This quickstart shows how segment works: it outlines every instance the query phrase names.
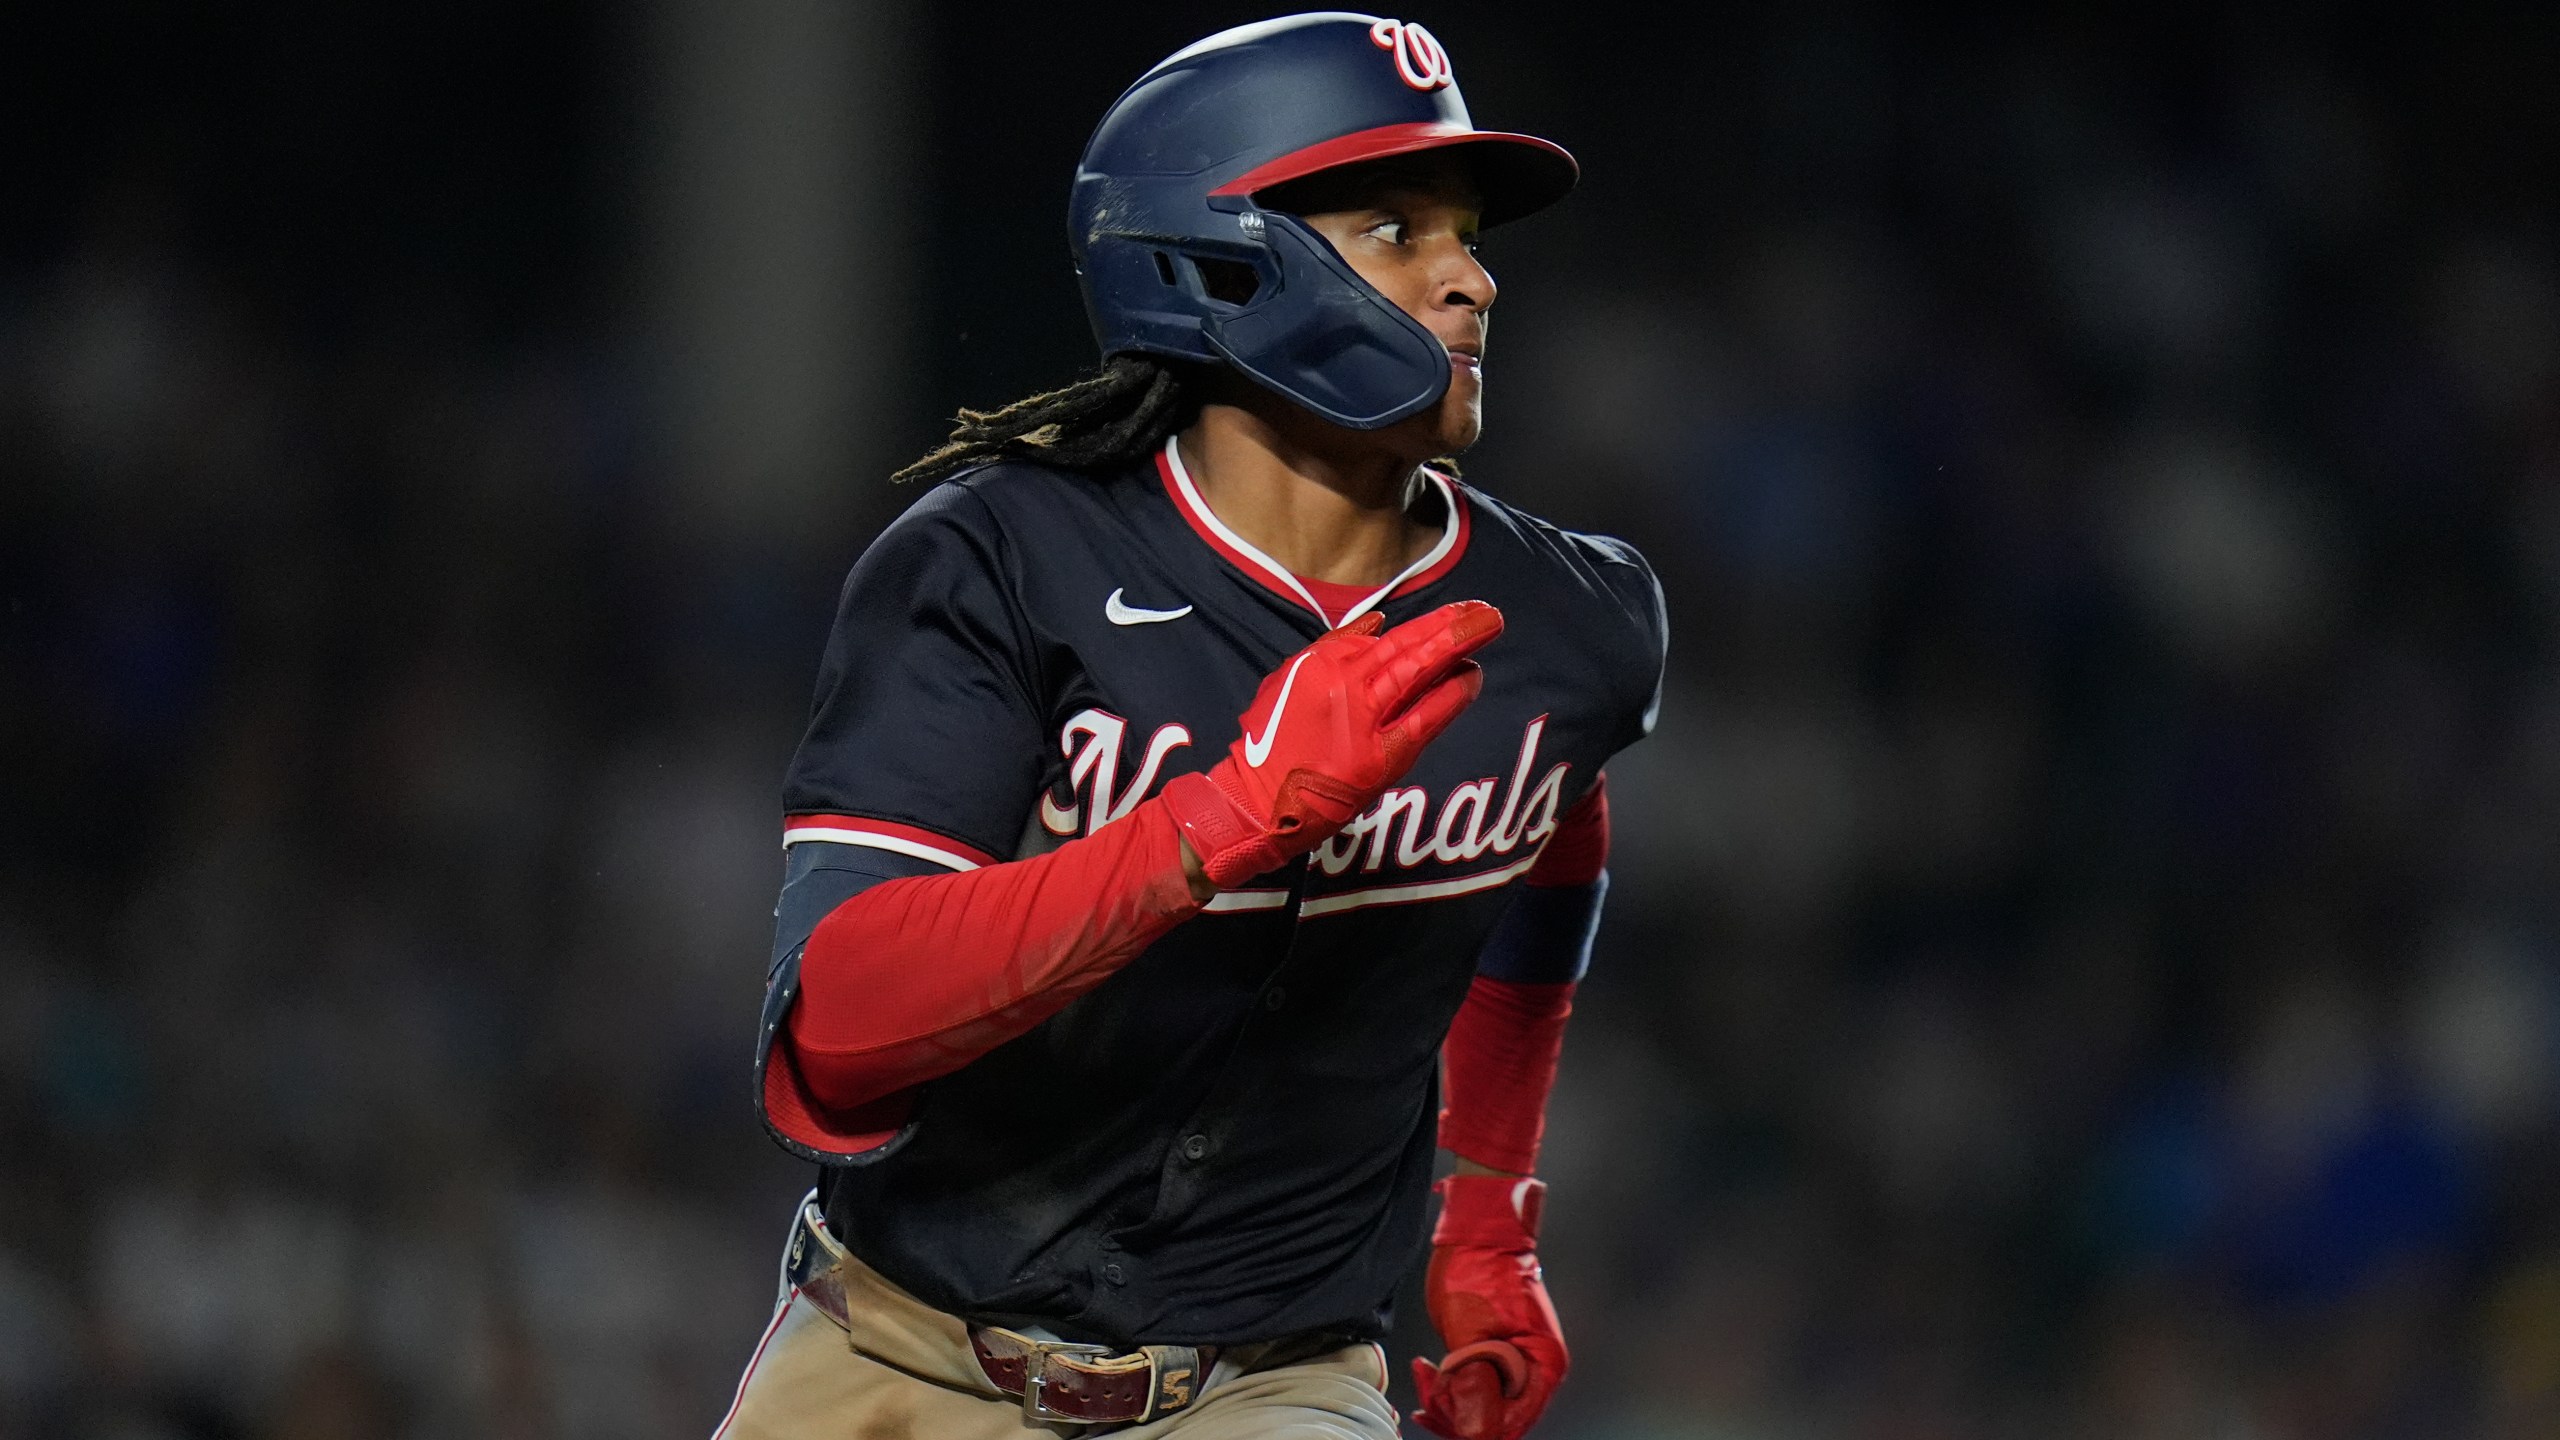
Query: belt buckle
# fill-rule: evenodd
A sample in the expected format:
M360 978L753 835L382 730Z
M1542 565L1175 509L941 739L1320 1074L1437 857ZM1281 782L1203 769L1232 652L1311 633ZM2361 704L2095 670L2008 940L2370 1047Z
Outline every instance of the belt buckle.
M1065 1355L1086 1358L1110 1355L1112 1351L1108 1346L1057 1341L1031 1340L1031 1353L1026 1357L1022 1397L1024 1418L1034 1423L1057 1422L1076 1424L1090 1424L1095 1422L1051 1410L1043 1399L1046 1365L1053 1356Z

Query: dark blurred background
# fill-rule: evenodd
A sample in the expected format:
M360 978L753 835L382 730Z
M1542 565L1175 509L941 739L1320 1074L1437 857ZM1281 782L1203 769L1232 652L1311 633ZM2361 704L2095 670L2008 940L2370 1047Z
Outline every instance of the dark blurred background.
M2525 1437L2560 1428L2560 300L2556 17L2414 8L2357 22L2269 4L1907 11L1817 3L1720 7L1464 5L1431 14L1480 121L1559 137L1587 169L1571 203L1490 240L1504 291L1477 483L1566 523L1632 538L1660 568L1675 620L1661 730L1618 762L1617 887L1554 1109L1548 1270L1577 1358L1548 1437ZM775 1250L805 1174L757 1133L747 1068L777 866L776 797L840 574L906 495L883 481L953 410L1057 384L1091 360L1063 249L1065 182L1091 121L1155 57L1261 8L672 1L567 9L471 1L430 7L84 4L0 13L0 1437L702 1437L718 1419L770 1301Z

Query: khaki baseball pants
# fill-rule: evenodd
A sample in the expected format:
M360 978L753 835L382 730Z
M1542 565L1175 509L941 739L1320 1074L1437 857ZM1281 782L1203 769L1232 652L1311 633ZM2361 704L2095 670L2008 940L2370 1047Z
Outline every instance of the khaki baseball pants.
M992 1386L976 1360L963 1322L914 1298L850 1256L840 1262L851 1330L840 1327L795 1289L785 1289L714 1440L1072 1440L1084 1436L1133 1440L1396 1440L1398 1418L1384 1396L1387 1362L1376 1344L1356 1344L1297 1363L1258 1370L1250 1368L1253 1346L1223 1354L1195 1403L1158 1421L1115 1427L1033 1423L1025 1417L1021 1402Z

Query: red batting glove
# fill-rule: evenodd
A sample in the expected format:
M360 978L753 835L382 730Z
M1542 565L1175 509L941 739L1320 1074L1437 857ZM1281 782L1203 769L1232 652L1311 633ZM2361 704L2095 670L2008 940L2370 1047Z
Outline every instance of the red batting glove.
M1569 1370L1569 1355L1533 1249L1546 1187L1536 1179L1458 1174L1438 1182L1443 1201L1426 1282L1429 1311L1449 1352L1437 1366L1421 1358L1412 1362L1420 1403L1413 1418L1432 1433L1454 1440L1521 1440L1538 1420Z
M1374 611L1324 635L1264 679L1242 719L1242 731L1226 757L1206 773L1181 775L1161 792L1211 882L1224 889L1275 869L1321 844L1368 807L1481 692L1481 671L1466 656L1501 633L1501 613L1482 601L1448 604L1382 635L1383 618Z

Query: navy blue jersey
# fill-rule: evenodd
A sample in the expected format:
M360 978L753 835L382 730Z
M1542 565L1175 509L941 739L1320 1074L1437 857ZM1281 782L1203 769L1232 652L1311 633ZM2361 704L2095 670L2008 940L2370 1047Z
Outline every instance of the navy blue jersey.
M1308 857L1229 892L1036 1029L928 1085L896 1139L860 1155L823 1154L776 1132L788 1147L822 1163L828 1220L862 1259L938 1308L1109 1343L1236 1343L1329 1329L1360 1339L1384 1333L1389 1296L1423 1243L1441 1043L1517 879L1608 757L1648 731L1658 699L1665 635L1659 587L1637 552L1617 540L1570 533L1435 473L1417 504L1443 531L1432 551L1367 603L1393 625L1460 598L1499 606L1506 631L1480 652L1482 696L1369 811ZM848 578L821 671L813 717L785 784L787 866L762 1038L767 1051L796 991L798 951L826 911L871 883L1027 856L1112 822L1175 776L1221 759L1260 680L1329 627L1313 596L1206 509L1169 445L1151 466L1098 476L1009 461L974 470L925 494L874 542Z

